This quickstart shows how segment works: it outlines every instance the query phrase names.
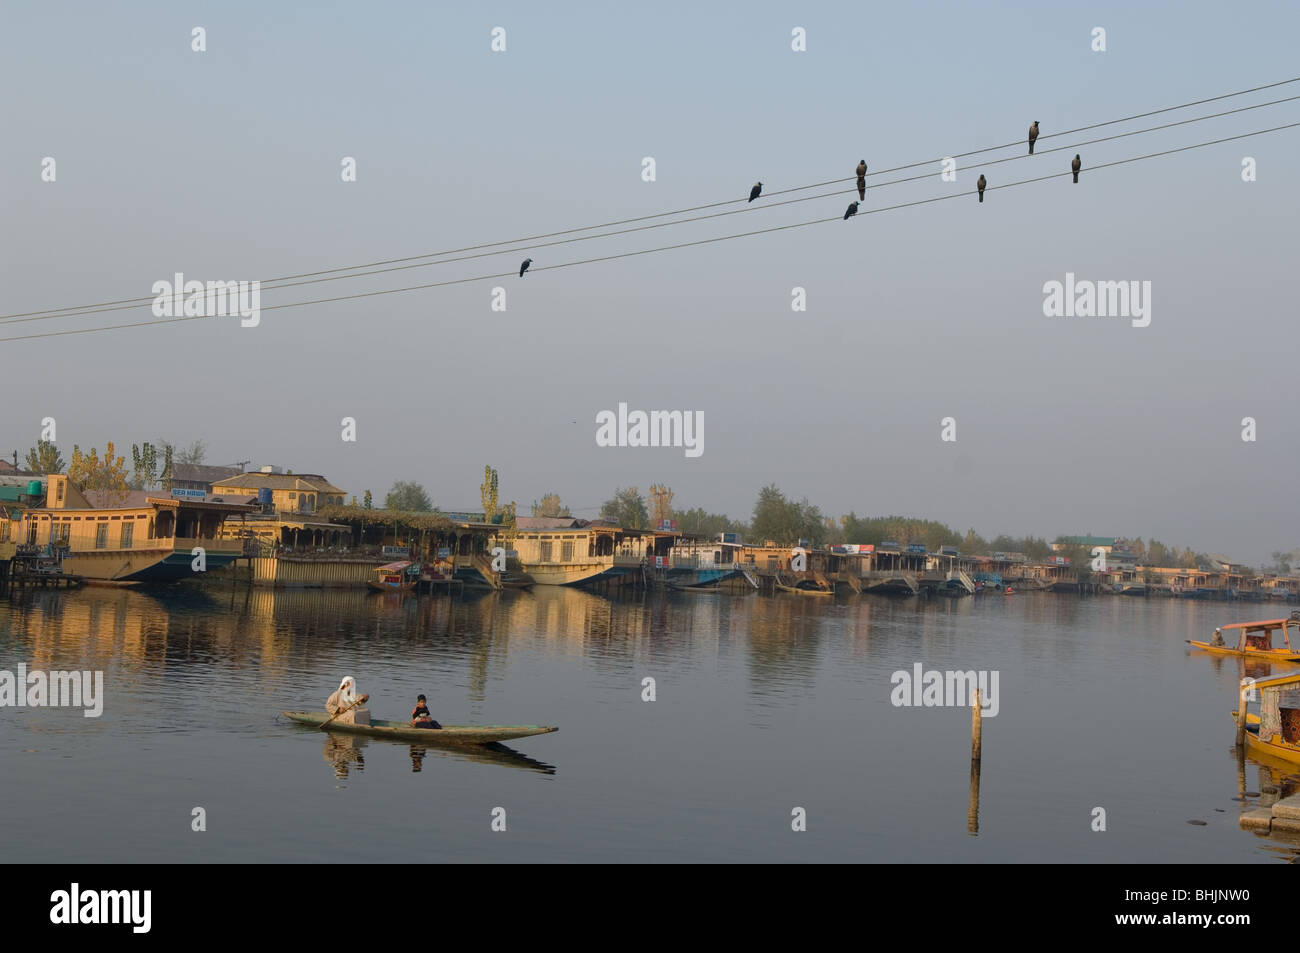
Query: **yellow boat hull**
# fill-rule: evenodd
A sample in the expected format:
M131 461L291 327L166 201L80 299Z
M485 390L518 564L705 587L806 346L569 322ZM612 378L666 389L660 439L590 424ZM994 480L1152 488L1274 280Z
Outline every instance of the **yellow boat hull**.
M1280 648L1268 649L1238 649L1234 647L1218 646L1208 642L1189 640L1189 644L1194 647L1214 654L1265 659L1276 662L1300 663L1300 656L1288 650Z

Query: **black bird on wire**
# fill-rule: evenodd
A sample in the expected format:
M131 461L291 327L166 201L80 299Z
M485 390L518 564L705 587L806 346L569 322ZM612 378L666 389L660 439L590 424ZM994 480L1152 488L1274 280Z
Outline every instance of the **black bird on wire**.
M1039 124L1036 119L1029 128L1028 141L1029 150L1027 154L1034 155L1034 145L1039 135Z
M859 203L857 202L850 202L844 215L844 221L857 214Z
M1080 155L1076 154L1071 164L1071 167L1073 175L1073 183L1077 184L1079 179L1078 178L1081 167L1081 162Z
M532 258L524 259L519 272L519 277L523 277L524 274L528 269L532 263Z
M977 186L979 201L981 204L983 201L984 194L987 184L985 176L982 173L977 181Z
M760 196L762 187L762 182L758 182L752 187L748 201L751 202Z

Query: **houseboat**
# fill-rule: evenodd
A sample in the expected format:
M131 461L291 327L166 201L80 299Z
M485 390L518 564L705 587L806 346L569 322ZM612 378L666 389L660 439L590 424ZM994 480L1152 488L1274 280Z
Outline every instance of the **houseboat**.
M1280 760L1291 765L1300 765L1300 672L1246 683L1242 688L1237 710L1233 712L1236 721L1238 742L1249 755L1265 761ZM1259 694L1258 715L1248 713L1249 697L1252 687Z
M677 588L715 587L723 581L741 574L740 563L743 546L737 534L721 533L716 540L689 538L685 537L676 540L667 558L668 566L664 577L668 587Z
M94 582L124 584L173 581L226 566L245 554L241 540L223 537L226 522L254 511L255 507L226 501L194 490L176 490L170 495L149 491L82 491L64 475L50 475L44 503L24 509L19 538L30 546L39 546L61 551L64 571Z
M518 517L511 538L499 537L497 544L518 552L520 572L527 575L535 584L569 586L644 574L651 567L667 568L673 534L646 530L629 530L602 523L565 518Z

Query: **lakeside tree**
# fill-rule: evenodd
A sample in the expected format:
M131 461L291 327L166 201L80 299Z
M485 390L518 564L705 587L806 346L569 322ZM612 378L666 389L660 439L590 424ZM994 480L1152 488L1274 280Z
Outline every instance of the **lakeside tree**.
M364 509L369 510L373 509L373 499L371 491L368 489L364 492L363 505Z
M679 531L697 536L716 539L718 535L725 532L742 534L742 538L750 529L744 524L733 520L724 514L710 513L699 507L675 511Z
M157 449L153 444L146 442L142 445L132 444L132 450L133 478L131 482L132 488L137 490L154 489L158 481L158 454Z
M630 487L626 489L617 488L613 497L603 504L600 511L600 518L614 522L621 527L629 529L643 529L648 527L649 516L644 498L641 496L637 487Z
M652 527L658 527L662 521L672 520L673 516L672 504L673 490L662 484L652 484L649 489L650 499L650 518Z
M96 448L92 448L89 454L83 454L76 444L73 449L72 457L68 464L67 473L69 480L82 490L105 492L110 503L121 505L129 490L125 457L116 455L113 442L107 442L103 459L100 458Z
M200 439L194 441L177 455L177 462L186 465L192 465L197 466L203 464L206 458L207 447L204 441Z
M484 480L480 487L481 501L483 507L485 522L493 522L498 510L498 503L499 479L497 471L488 464L484 472Z
M571 518L572 514L567 506L562 505L561 498L557 493L545 493L540 501L534 501L531 507L531 515L535 517Z
M808 539L813 546L821 546L826 532L821 512L805 498L798 502L787 499L775 484L761 488L753 512L752 529L755 536L755 542L770 539L782 545L790 545L801 539Z
M427 512L434 510L434 505L422 485L412 481L397 481L386 496L384 505L385 509L413 512Z
M65 466L65 462L62 457L61 453L53 442L46 440L39 440L37 445L29 450L26 456L25 467L28 471L44 475L63 473Z

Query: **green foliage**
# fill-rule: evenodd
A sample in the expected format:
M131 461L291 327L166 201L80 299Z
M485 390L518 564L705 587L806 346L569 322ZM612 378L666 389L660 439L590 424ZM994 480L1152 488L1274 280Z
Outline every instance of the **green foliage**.
M600 518L609 520L626 529L643 529L648 527L649 517L645 499L640 495L637 486L625 489L617 488L613 497L602 505L600 512Z
M133 478L131 484L134 489L154 489L158 481L158 456L157 447L146 441L142 446L133 444L132 449Z
M535 517L570 518L572 514L567 506L562 505L560 496L555 493L548 493L543 495L540 501L534 501L531 508L531 515Z
M385 498L384 509L417 512L425 512L432 511L435 507L421 484L410 481L397 481Z
M62 473L66 465L57 447L50 441L40 439L36 447L29 450L26 456L25 467L28 471L40 474L55 474Z
M486 522L493 522L498 511L498 472L489 465L484 470L484 480L480 487L481 499L484 512L484 518Z
M787 499L774 484L761 489L753 511L752 531L756 544L769 539L783 545L792 545L800 539L807 539L815 546L821 546L826 536L826 529L821 512L805 498L797 502Z
M725 532L742 534L742 539L750 530L746 524L734 521L724 514L709 513L702 508L697 507L692 509L675 511L679 532L701 537L714 538Z
M373 510L373 499L371 491L368 489L364 492L363 507L366 510Z

